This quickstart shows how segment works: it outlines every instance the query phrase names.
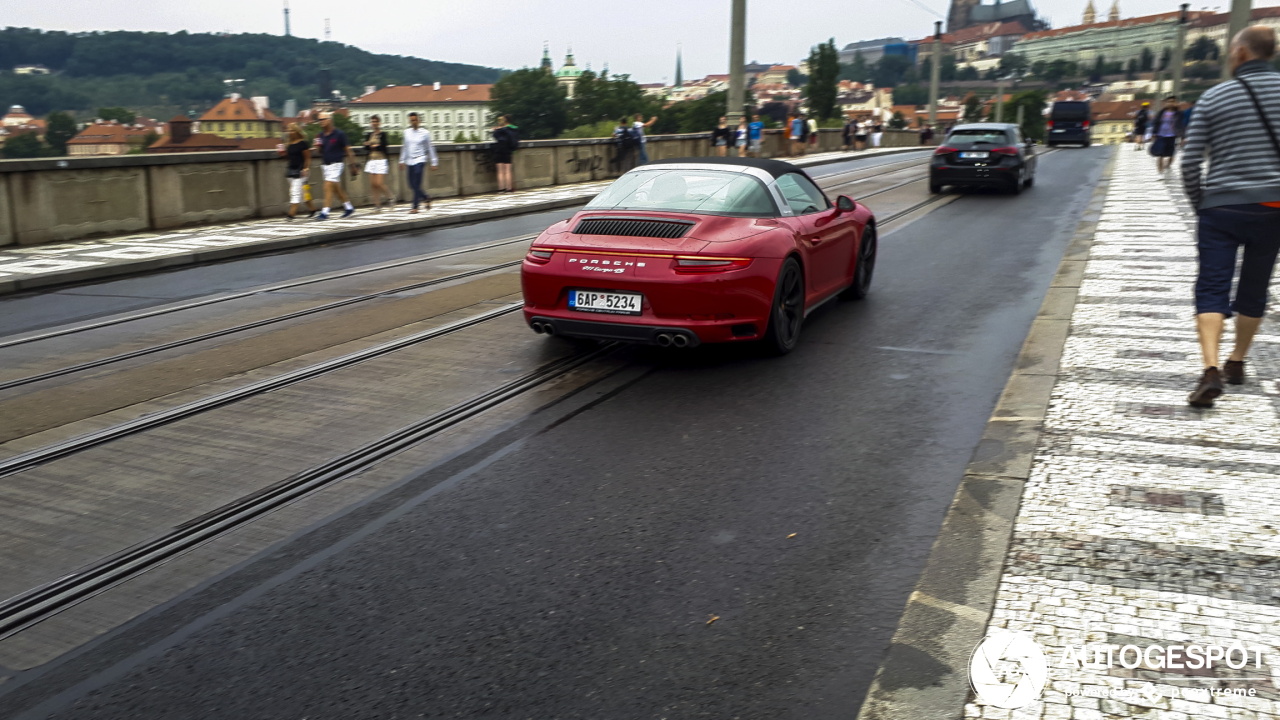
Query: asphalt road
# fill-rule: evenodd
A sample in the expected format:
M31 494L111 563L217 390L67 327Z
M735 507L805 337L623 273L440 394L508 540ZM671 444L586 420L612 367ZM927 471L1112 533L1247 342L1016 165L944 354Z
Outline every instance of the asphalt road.
M535 234L550 225L572 215L577 209L573 207L471 224L306 247L94 283L0 298L0 336L32 331L117 313L138 310L188 299L384 262L522 235ZM815 167L810 173L818 179L861 168L899 162L914 157L926 158L927 151L861 159Z
M984 193L962 198L883 238L871 298L830 305L809 317L799 349L783 359L765 359L715 347L687 354L636 350L635 379L594 405L512 431L449 464L427 470L390 495L329 522L222 579L109 635L77 655L0 684L0 717L142 718L661 718L842 719L854 717L959 480L1104 163L1108 148L1062 151L1042 160L1035 188L1017 197Z

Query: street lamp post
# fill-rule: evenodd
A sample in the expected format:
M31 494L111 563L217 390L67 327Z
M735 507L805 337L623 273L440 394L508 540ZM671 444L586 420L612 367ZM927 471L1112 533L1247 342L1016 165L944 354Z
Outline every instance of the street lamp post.
M1172 60L1172 94L1180 96L1183 78L1186 34L1186 25L1188 18L1189 3L1183 3L1180 7L1180 13L1175 36L1175 43Z
M1230 44L1237 34L1248 25L1251 11L1251 0L1232 0L1227 35L1224 48L1220 58L1220 62L1222 70L1221 79L1226 80L1231 79L1231 70L1228 55Z
M937 100L939 93L941 54L942 22L937 20L935 27L931 67L929 103L928 104L928 124L930 128L935 127L937 118Z
M732 5L730 49L730 74L726 113L726 118L729 128L737 127L742 118L745 101L745 42L746 0L733 0Z
M1004 77L998 75L997 80L996 107L996 111L995 122L999 123L1003 121L1003 89Z

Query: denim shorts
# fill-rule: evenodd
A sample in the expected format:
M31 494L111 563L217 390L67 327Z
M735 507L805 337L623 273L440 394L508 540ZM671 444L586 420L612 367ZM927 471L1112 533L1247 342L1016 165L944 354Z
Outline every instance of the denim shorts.
M1280 209L1255 204L1209 207L1199 212L1198 233L1198 274L1195 285L1196 313L1220 313L1230 318L1235 311L1248 317L1259 318L1266 312L1268 286L1280 247ZM1237 253L1243 247L1243 255L1234 301L1231 301L1232 282L1235 275Z

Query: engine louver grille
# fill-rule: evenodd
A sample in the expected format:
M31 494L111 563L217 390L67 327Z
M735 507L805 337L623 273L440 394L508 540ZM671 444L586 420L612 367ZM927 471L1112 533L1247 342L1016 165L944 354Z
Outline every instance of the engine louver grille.
M572 232L579 234L665 238L681 238L687 233L692 224L680 222L630 219L619 219L589 218L579 222Z

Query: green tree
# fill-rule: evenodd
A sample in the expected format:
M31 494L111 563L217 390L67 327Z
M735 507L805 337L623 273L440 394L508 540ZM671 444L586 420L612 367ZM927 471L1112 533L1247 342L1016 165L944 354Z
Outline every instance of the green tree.
M833 38L812 48L808 60L810 79L806 89L806 94L810 110L820 121L835 117L839 112L836 100L839 69L838 52Z
M928 103L928 89L919 85L900 85L893 90L893 103L896 105L923 105Z
M803 87L808 81L808 76L802 73L797 68L793 68L787 72L786 79L787 83L794 87Z
M1046 123L1043 113L1048 100L1046 95L1042 90L1026 90L1013 95L1004 110L1006 120L1016 119L1019 107L1023 107L1023 121L1020 128L1025 138L1043 140L1045 136Z
M940 68L940 82L952 82L957 79L958 69L956 59L954 55L943 55Z
M911 65L911 61L903 55L884 55L875 65L872 73L876 87L895 87L900 84L907 70Z
M132 124L136 119L136 114L124 107L100 107L97 111L97 117L105 121L115 120L122 124Z
M907 120L901 112L895 110L888 124L889 129L897 129L899 130L907 128L908 124Z
M842 64L839 76L839 79L862 83L868 79L868 66L860 50L854 52L853 60L847 64Z
M1092 72L1090 73L1089 80L1094 83L1100 82L1105 72L1105 67L1106 63L1103 55L1096 56Z
M1030 66L1024 55L1016 53L1010 52L1001 56L999 63L1000 72L1005 75L1020 75L1028 71Z
M452 140L453 143L464 143L468 142L466 134L462 131L458 131Z
M981 119L982 108L980 99L974 94L970 94L965 100L962 118L964 122L979 122Z
M1151 72L1154 68L1154 56L1150 48L1144 46L1141 52L1140 59L1140 70L1143 72Z
M513 123L520 127L522 137L530 139L543 139L557 137L569 124L569 109L565 91L555 78L539 69L526 68L512 72L494 83L490 93L491 107L493 115L507 115Z
M77 134L76 124L72 116L64 112L53 112L46 116L47 125L45 135L45 139L53 155L67 155L67 142Z
M3 157L12 159L45 157L50 154L49 150L32 131L8 138L2 149Z
M1207 36L1202 35L1187 49L1186 54L1187 59L1194 61L1218 60L1220 52L1218 44Z
M957 70L956 81L975 81L979 79L979 73L977 69L971 65L967 65Z
M1131 58L1128 62L1127 67L1125 72L1127 80L1135 80L1137 75L1139 66L1137 58Z

